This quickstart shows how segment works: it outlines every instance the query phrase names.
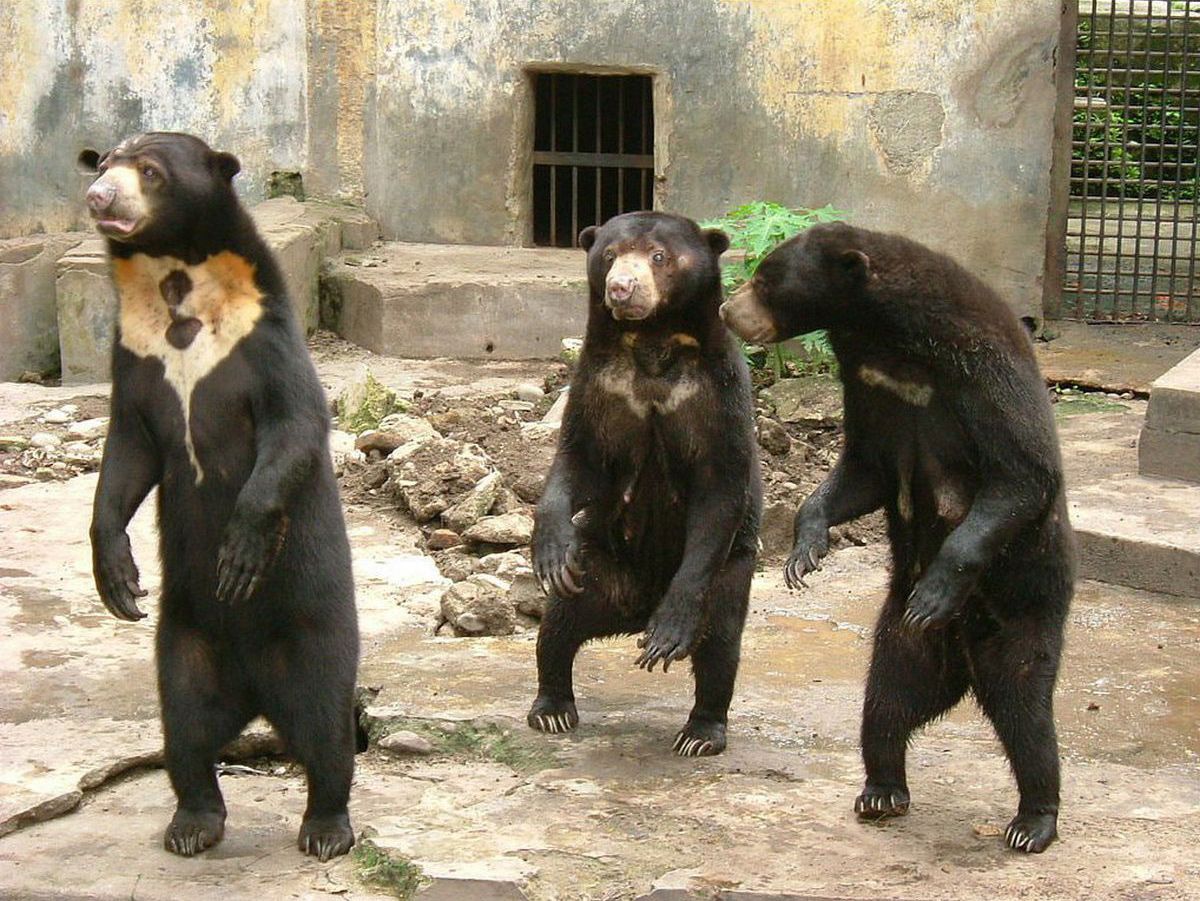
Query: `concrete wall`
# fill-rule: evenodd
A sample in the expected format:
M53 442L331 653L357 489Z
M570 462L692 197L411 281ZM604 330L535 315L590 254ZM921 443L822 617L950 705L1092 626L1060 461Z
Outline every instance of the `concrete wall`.
M140 0L5 0L0 11L0 237L63 230L84 224L80 198L87 179L75 169L75 158L82 147L108 148L129 134L147 130L180 130L196 133L217 146L239 154L245 167L238 187L252 198L261 197L270 171L303 168L307 137L307 29L305 0L245 0L232 4L214 0L176 0L167 4Z
M1054 64L1063 0L829 0L682 0L673 4L609 0L251 0L237 4L192 0L165 5L133 0L9 0L0 10L0 64L0 237L67 228L80 222L74 155L83 143L103 144L148 127L192 130L243 157L240 187L257 198L271 169L303 169L309 192L362 197L389 239L519 245L530 239L531 70L559 67L646 72L655 75L657 206L703 218L755 198L807 206L834 203L859 224L900 230L954 254L995 284L1022 313L1038 311L1044 254L1054 101Z
M599 66L655 73L657 204L699 218L757 198L808 207L832 202L860 225L898 230L956 255L991 282L1024 314L1040 308L1054 108L1054 68L1062 0L846 0L812 3L759 0L693 0L667 4L626 0L467 2L444 0L379 0L375 35L376 75L368 111L365 175L369 206L389 236L411 240L517 244L529 239L529 162L532 112L527 68Z

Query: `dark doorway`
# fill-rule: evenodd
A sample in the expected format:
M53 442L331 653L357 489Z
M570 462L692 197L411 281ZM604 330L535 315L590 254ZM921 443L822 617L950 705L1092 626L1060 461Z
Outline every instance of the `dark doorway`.
M533 74L535 121L533 164L533 241L538 246L575 247L581 228L600 223L617 214L652 208L654 200L654 120L651 76L634 75L591 75L553 72Z

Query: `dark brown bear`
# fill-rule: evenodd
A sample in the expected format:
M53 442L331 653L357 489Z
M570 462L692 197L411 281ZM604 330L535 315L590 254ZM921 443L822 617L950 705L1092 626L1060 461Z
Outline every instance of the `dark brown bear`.
M864 819L905 814L910 802L905 770L905 746L914 730L949 710L970 690L994 726L1005 748L1018 785L1021 802L1005 836L1010 848L1039 853L1056 837L1060 779L1052 703L1074 573L1073 543L1065 503L1059 450L1047 393L1023 326L994 292L947 257L901 237L834 224L815 227L781 246L764 260L753 279L722 306L722 317L747 341L776 341L817 329L828 329L844 385L845 446L838 464L795 516L795 544L785 572L792 588L828 553L829 528L882 507L887 513L893 562L889 594L877 624L861 731L866 783L855 807Z
M163 580L157 634L157 662L167 770L179 804L163 838L167 849L183 856L203 851L222 839L226 812L214 767L218 753L256 715L266 716L307 771L308 803L298 838L301 850L324 859L347 852L354 840L347 810L355 747L353 708L358 638L349 546L327 446L328 408L275 260L232 190L239 161L187 134L153 133L130 138L103 155L84 150L79 163L98 175L86 194L91 215L107 241L119 310L112 360L112 414L96 494L91 532L97 588L105 605L116 617L133 622L144 617L135 600L143 595L125 528L140 504L156 485Z
M695 706L673 745L682 756L716 755L725 748L727 715L739 661L741 637L756 554L761 492L753 431L752 402L748 368L718 315L721 293L718 259L729 243L725 235L678 216L647 212L623 215L581 232L580 243L586 251L590 298L586 336L566 408L558 450L537 513L533 544L534 568L550 598L539 632L537 651L539 690L527 719L532 728L553 733L572 729L579 723L572 683L573 660L583 643L603 636L641 632L639 665L648 670L691 655L695 680Z

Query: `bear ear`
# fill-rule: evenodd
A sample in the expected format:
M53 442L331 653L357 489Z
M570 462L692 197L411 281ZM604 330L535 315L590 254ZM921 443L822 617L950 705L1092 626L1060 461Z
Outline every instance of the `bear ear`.
M595 241L597 230L597 226L593 225L585 228L581 231L578 237L578 243L580 247L586 251L590 250Z
M869 256L864 252L857 250L845 250L839 254L839 263L843 270L856 282L865 282L871 273L871 265Z
M241 164L237 157L230 153L226 152L215 152L212 157L212 164L214 168L221 176L227 180L232 180L241 170Z
M77 164L79 171L90 174L94 174L98 171L98 167L101 157L97 151L89 148L81 151L77 158Z
M702 234L706 242L715 255L719 256L725 252L730 247L730 240L728 235L722 230L716 228L702 229Z

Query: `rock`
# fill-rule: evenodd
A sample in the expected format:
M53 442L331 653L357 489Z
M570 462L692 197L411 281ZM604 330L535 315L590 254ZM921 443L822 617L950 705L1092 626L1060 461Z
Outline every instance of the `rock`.
M580 338L571 337L562 339L559 357L562 361L572 366L578 361L584 340Z
M776 556L789 554L793 544L793 527L795 513L798 505L775 501L764 504L759 536L763 556Z
M329 444L331 453L336 457L340 456L344 458L348 454L356 450L356 441L355 436L343 430L335 429L329 433Z
M61 409L51 409L41 417L42 421L51 424L65 424L71 421L72 417L69 413Z
M59 409L72 418L78 414L79 408L77 404L69 403L61 406Z
M526 567L524 571L517 573L510 584L507 594L507 599L517 612L540 620L544 613L546 597L541 590L531 569Z
M532 538L533 518L523 513L507 513L502 515L484 517L464 532L464 537L469 541L489 544L506 545L527 545Z
M544 390L540 386L530 383L520 383L515 389L516 396L519 400L532 403L536 403L544 398L545 394Z
M512 489L506 488L501 488L497 495L494 503L489 512L496 515L514 512L520 512L524 509L524 504L521 499Z
M355 434L378 428L381 420L399 409L395 393L379 382L368 371L364 378L348 386L339 397L336 405L340 428Z
M498 406L503 410L510 413L519 412L531 412L535 409L535 404L529 401L519 400L503 399L499 401Z
M507 600L507 586L500 580L487 574L476 574L463 581L455 583L446 590L441 599L442 620L450 625L456 634L461 636L502 635L512 634L516 629L517 621L514 609Z
M421 439L435 437L438 433L430 422L421 417L403 413L392 413L381 420L379 424L379 430L399 434L402 438L401 444Z
M80 441L66 443L62 448L64 458L67 462L76 463L90 463L95 461L99 455L99 451L87 443Z
M452 582L459 582L465 580L475 573L479 559L459 549L449 549L433 554L434 561L441 575Z
M811 426L832 427L840 422L842 414L841 386L837 380L829 377L806 377L782 379L760 393L760 399L773 408L777 418L784 423L797 423Z
M542 424L556 428L560 427L567 403L569 388L563 388L559 395L550 408L541 420Z
M34 483L34 479L24 476L7 473L0 473L0 490L21 487Z
M50 433L43 432L39 432L32 435L29 439L29 446L41 449L46 449L57 448L62 444L62 440L57 436Z
M463 538L456 532L449 529L437 529L430 533L426 541L426 548L430 550L442 550L457 546L462 544Z
M527 473L518 477L513 486L514 493L524 502L536 505L540 499L544 487L545 475L540 473Z
M418 522L426 522L454 505L482 479L494 471L491 460L483 450L475 445L437 436L411 442L397 449L388 458L392 484L402 504Z
M9 436L0 436L0 450L18 451L23 450L29 447L29 440L22 436L17 436L11 435Z
M429 741L413 732L405 730L401 730L384 735L378 742L378 749L399 756L426 756L434 752L434 746Z
M376 490L382 487L386 482L389 476L386 465L378 463L373 463L362 477L362 485L369 490Z
M71 437L83 440L90 440L106 435L109 424L109 417L98 417L77 422L69 427L68 433Z
M777 421L764 417L759 417L757 421L758 440L760 445L771 454L781 456L788 454L792 445L792 439L783 426Z
M502 475L498 472L492 472L481 479L466 493L460 501L443 512L442 519L447 527L461 533L473 525L490 512L496 501L502 486Z
M497 577L507 582L523 571L531 571L529 560L517 550L511 550L487 555L477 558L475 572L486 573Z

